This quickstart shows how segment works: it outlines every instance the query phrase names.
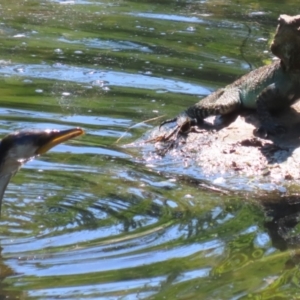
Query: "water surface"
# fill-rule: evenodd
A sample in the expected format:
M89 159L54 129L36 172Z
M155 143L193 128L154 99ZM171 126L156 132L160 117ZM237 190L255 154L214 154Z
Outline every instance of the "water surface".
M1 52L0 71L1 106L0 111L0 136L16 130L53 128L62 129L79 126L87 132L85 136L56 147L49 153L27 164L13 179L6 192L2 212L0 237L1 251L1 268L0 299L9 299L250 299L295 299L299 297L298 240L298 197L280 198L275 194L261 200L255 193L233 192L233 185L220 189L211 185L194 168L188 168L180 162L157 157L156 163L144 157L142 149L121 147L134 141L162 120L146 123L142 121L165 115L172 117L211 92L256 67L271 62L272 56L268 49L279 13L293 14L298 6L296 1L149 1L38 1L1 1L0 46Z

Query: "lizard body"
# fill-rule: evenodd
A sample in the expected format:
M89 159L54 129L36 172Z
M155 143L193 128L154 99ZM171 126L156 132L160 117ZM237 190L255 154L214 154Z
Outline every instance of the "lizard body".
M283 131L285 129L273 120L270 113L271 111L285 108L289 106L300 97L300 68L293 68L293 64L291 58L295 58L297 55L292 53L291 47L286 48L286 43L281 42L282 36L281 32L285 31L284 37L288 31L292 35L298 34L300 22L300 16L292 17L285 15L281 15L279 19L279 24L271 48L272 52L281 58L269 65L258 68L239 78L239 79L223 88L219 89L190 107L174 119L165 120L161 125L175 121L179 124L177 128L186 127L184 125L188 123L192 125L201 124L204 118L213 115L225 115L233 112L238 111L242 108L256 109L261 125L260 130L268 134L275 134Z
M300 95L300 72L296 71L291 72L285 68L281 61L278 60L269 65L258 68L243 76L233 83L223 88L219 89L195 104L182 113L174 119L167 120L160 125L177 120L181 123L184 119L190 121L194 124L201 124L204 118L213 115L225 115L233 112L238 111L242 108L256 109L261 123L261 130L271 134L275 134L283 130L283 127L273 121L271 116L270 111L274 110L283 109L291 105Z

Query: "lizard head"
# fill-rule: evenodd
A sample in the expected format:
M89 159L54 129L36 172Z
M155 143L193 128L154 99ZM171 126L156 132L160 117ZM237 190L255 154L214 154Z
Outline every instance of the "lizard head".
M274 39L271 45L271 50L274 55L281 59L281 61L285 67L289 70L300 70L300 15L293 16L285 15L280 15L278 21L279 23L277 27Z

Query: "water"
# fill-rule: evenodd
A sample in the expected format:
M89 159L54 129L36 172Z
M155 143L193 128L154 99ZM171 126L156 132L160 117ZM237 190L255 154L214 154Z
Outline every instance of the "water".
M8 186L2 210L0 238L1 249L0 272L0 299L246 299L295 299L299 297L298 240L298 197L280 198L275 194L263 198L255 192L231 191L236 188L228 185L223 189L211 185L197 174L197 168L185 168L182 162L155 157L144 157L144 149L121 147L136 140L162 119L146 123L142 121L162 116L172 117L215 89L233 81L237 76L271 61L268 45L274 31L278 15L282 13L294 14L297 1L258 2L212 1L28 1L1 1L0 46L1 51L0 72L1 104L0 111L0 136L16 130L53 128L62 129L79 126L87 132L84 136L58 146L45 155L25 165Z

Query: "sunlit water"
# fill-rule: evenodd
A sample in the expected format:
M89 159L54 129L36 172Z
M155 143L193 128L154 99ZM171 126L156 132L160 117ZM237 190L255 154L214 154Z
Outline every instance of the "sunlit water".
M298 199L289 199L290 208L281 203L279 209L272 201L258 202L254 193L249 194L225 192L236 188L228 185L224 191L212 186L199 175L197 167L186 167L182 162L156 156L144 157L145 149L121 147L134 141L162 120L147 123L143 121L164 115L172 117L215 89L230 82L240 75L271 60L268 45L279 13L293 14L297 6L293 1L270 3L266 1L237 3L230 1L1 1L0 44L1 49L0 72L1 103L0 112L0 136L16 130L53 128L62 129L79 126L86 130L86 135L56 147L47 154L25 165L8 186L2 210L0 240L1 245L0 284L0 299L9 299L250 299L290 299L299 297L299 283L297 244ZM284 227L285 221L294 229L290 232Z

